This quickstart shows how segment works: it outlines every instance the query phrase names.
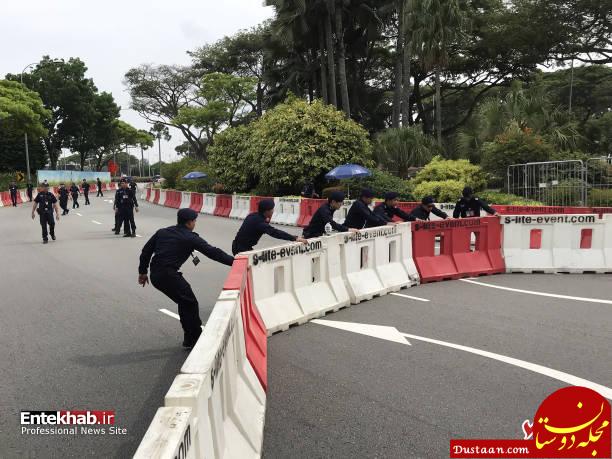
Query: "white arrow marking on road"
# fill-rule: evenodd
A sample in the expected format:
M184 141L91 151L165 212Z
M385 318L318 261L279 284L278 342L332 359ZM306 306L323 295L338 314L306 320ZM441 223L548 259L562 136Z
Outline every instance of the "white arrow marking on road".
M402 344L411 345L411 344L395 327L375 325L357 323L325 320L317 319L310 321L314 323L357 333Z
M404 337L471 353L499 361L547 376L572 385L586 387L596 391L608 399L612 400L612 388L607 387L573 375L536 364L506 356L470 347L452 343L400 332L394 327L383 326L346 322L342 322L322 320L312 320L311 322L344 330L397 342L403 342L396 339L397 335ZM380 329L386 329L384 332Z
M608 300L592 298L570 296L564 295L540 292L528 290L518 289L502 286L490 284L485 283L476 281L471 279L459 279L460 281L482 286L503 290L540 296L579 301L587 302L608 304L612 304L612 300Z
M423 298L411 296L399 293L391 293L391 295L397 296L414 300L424 302L429 302L430 300Z
M92 220L92 223L100 225L101 225L103 224L95 220Z

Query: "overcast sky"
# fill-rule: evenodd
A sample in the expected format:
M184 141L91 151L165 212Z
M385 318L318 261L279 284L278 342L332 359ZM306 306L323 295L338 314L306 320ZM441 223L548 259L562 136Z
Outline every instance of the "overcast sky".
M127 70L142 63L167 64L188 64L190 60L186 52L240 30L254 26L272 15L272 9L263 5L263 0L22 0L14 1L0 0L0 78L9 73L19 73L28 64L39 61L43 55L60 58L80 57L88 67L88 77L92 78L100 91L111 92L122 109L121 118L138 128L148 129L149 125L136 113L129 109L129 97L122 82ZM184 141L179 131L174 131L171 143L162 143L162 154L164 161L175 157L174 146Z

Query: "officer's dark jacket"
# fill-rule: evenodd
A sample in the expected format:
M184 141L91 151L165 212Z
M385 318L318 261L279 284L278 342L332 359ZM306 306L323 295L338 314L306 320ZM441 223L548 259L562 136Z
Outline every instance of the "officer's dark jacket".
M28 184L27 187L27 189L30 193L33 189L33 185L32 184Z
M210 245L196 233L189 230L184 225L178 225L158 230L149 240L144 246L140 257L139 274L147 274L150 261L151 272L158 272L165 269L175 271L179 270L195 249L207 257L226 265L231 266L233 262L233 258L222 250Z
M38 205L38 209L39 213L46 212L52 213L53 209L53 204L57 202L56 197L52 193L48 192L39 192L34 199L34 203L35 201Z
M16 194L18 189L17 186L11 186L13 185L9 186L9 190L11 194Z
M307 198L312 198L314 193L314 188L313 184L310 183L306 183L308 184L305 184L302 190L302 195Z
M86 182L82 185L83 190L85 193L89 192L90 186L90 184Z
M333 214L335 211L329 203L322 204L313 216L308 226L304 230L302 235L306 238L310 238L319 237L325 234L325 226L329 223L334 230L341 232L347 232L349 228L343 225L339 224L333 220Z
M349 228L363 229L365 227L372 227L383 226L387 224L387 221L373 213L371 209L360 199L354 202L349 210L343 225Z
M414 221L415 217L412 216L398 207L392 207L387 205L383 202L375 207L374 214L388 222L392 222L395 215L405 221Z
M485 211L490 214L494 214L495 212L485 201L481 200L477 197L473 197L469 199L462 197L457 203L454 210L453 214L453 218L480 217L481 209Z
M236 235L232 245L234 253L249 251L258 243L264 233L274 238L289 241L295 241L297 237L280 230L279 230L270 225L262 214L258 212L254 212L247 216Z
M61 187L59 188L59 192L60 200L63 201L67 201L68 199L68 191L65 187Z
M117 190L115 197L114 204L114 208L126 209L130 209L138 206L135 193L131 189L127 188L125 189L121 188Z
M447 214L436 207L433 208L431 212L430 212L421 205L412 210L410 216L417 220L429 220L431 213L443 219L449 218Z
M70 188L70 191L72 195L78 195L79 193L79 189L76 185L72 185Z
M129 188L133 191L135 192L137 188L137 186L135 182L130 182L129 184Z

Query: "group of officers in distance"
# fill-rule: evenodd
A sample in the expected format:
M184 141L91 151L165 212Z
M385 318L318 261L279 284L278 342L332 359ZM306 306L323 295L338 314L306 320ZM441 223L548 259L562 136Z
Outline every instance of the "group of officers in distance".
M231 267L234 258L219 248L211 246L194 231L199 213L189 208L178 210L176 225L158 230L143 247L140 257L138 282L143 288L150 282L156 288L177 304L184 335L183 346L191 349L202 333L198 302L189 283L183 277L180 268L191 255L196 266L200 261L192 252L198 251L213 260ZM341 232L355 232L364 228L395 224L393 220L395 216L405 221L429 220L431 213L443 219L449 218L447 214L436 207L433 197L424 197L419 205L408 214L398 207L398 194L394 192L385 193L383 202L370 209L375 194L370 190L365 188L361 193L360 198L353 203L344 222L340 224L333 220L333 213L344 205L345 194L338 191L331 193L326 203L322 204L313 216L310 223L303 231L303 236L296 236L275 228L270 223L276 205L272 199L265 199L259 202L258 211L248 215L243 222L232 243L232 255L252 250L264 234L277 239L306 243L309 238L319 237L334 230ZM453 213L453 218L480 217L481 210L494 215L495 211L485 202L476 197L471 189L466 187Z
M72 208L79 208L78 199L80 195L79 187L73 182L70 188L66 188L65 184L60 184L57 197L49 189L49 185L46 180L38 186L40 190L33 200L32 220L38 212L42 233L43 244L47 244L49 236L56 241L55 228L56 220L59 221L60 217L58 203L62 210L62 216L69 215L68 202L70 196L73 202ZM138 213L138 203L136 197L136 182L121 179L120 188L116 191L113 206L115 213L115 226L112 231L119 235L122 224L124 228L124 237L136 237L136 227L134 219L134 210ZM86 206L90 205L89 194L90 184L83 178L82 188ZM97 178L97 197L103 197L101 180Z

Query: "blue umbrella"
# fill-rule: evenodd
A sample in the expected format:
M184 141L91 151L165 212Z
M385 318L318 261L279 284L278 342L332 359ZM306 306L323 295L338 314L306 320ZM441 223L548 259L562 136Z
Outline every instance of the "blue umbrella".
M207 174L201 172L195 171L187 174L183 177L183 179L188 180L199 179L208 177L207 176Z
M364 167L359 165L353 164L345 164L335 168L324 176L329 180L337 179L339 180L344 179L359 178L364 177L371 176L371 171Z

